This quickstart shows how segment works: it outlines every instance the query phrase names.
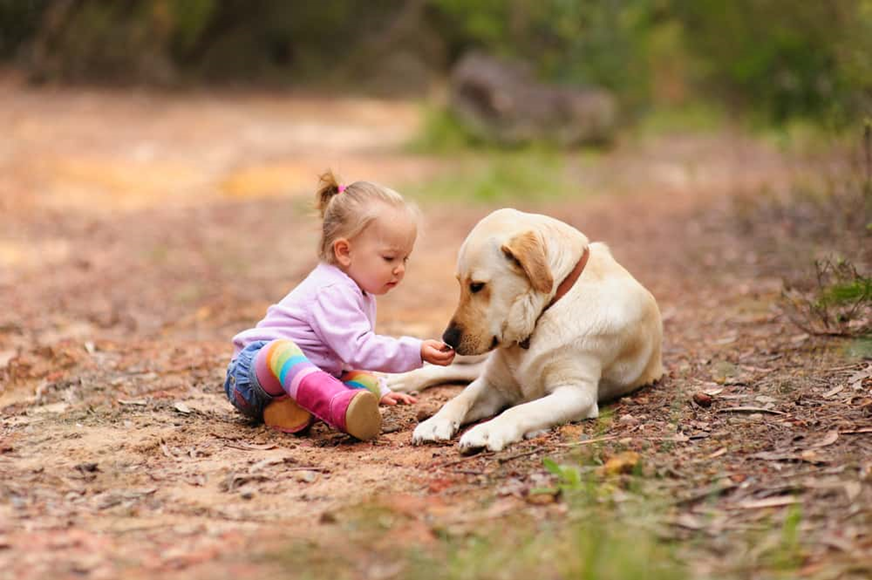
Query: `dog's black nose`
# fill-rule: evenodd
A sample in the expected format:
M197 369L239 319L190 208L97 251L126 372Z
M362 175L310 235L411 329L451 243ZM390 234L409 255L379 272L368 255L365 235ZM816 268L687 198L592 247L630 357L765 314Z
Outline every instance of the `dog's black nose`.
M456 349L460 341L460 338L462 333L459 327L453 324L450 324L443 334L442 337L443 342Z

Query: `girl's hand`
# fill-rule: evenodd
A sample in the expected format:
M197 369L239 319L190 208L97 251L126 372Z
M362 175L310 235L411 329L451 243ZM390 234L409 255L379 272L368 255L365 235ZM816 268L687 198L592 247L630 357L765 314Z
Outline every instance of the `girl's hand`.
M417 402L417 398L404 393L390 392L383 396L380 401L380 404L392 406L398 404L413 404Z
M455 356L455 351L449 346L437 340L426 340L422 342L421 353L422 360L436 365L445 366L449 365L453 360Z

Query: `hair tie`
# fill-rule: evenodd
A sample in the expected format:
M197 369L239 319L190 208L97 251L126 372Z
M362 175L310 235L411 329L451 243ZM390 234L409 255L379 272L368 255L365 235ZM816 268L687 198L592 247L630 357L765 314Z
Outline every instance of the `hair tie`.
M345 191L346 187L345 185L338 185L338 193L341 193Z

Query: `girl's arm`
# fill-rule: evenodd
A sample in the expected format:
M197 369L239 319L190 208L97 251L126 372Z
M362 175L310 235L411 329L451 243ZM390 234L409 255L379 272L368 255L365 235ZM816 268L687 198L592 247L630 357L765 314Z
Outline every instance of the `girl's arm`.
M310 311L310 322L318 337L336 353L343 362L351 368L374 371L398 373L420 368L423 363L421 358L422 340L410 337L395 338L376 334L373 329L357 297L343 287L334 285L323 289L317 295Z

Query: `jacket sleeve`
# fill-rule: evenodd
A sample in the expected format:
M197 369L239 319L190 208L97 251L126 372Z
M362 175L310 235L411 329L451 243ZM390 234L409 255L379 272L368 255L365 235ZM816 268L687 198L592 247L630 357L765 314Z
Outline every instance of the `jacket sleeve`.
M412 370L422 366L421 351L422 340L410 337L396 338L378 335L374 331L359 301L356 297L340 286L333 285L325 288L317 294L310 312L310 324L320 339L351 369L397 373Z

